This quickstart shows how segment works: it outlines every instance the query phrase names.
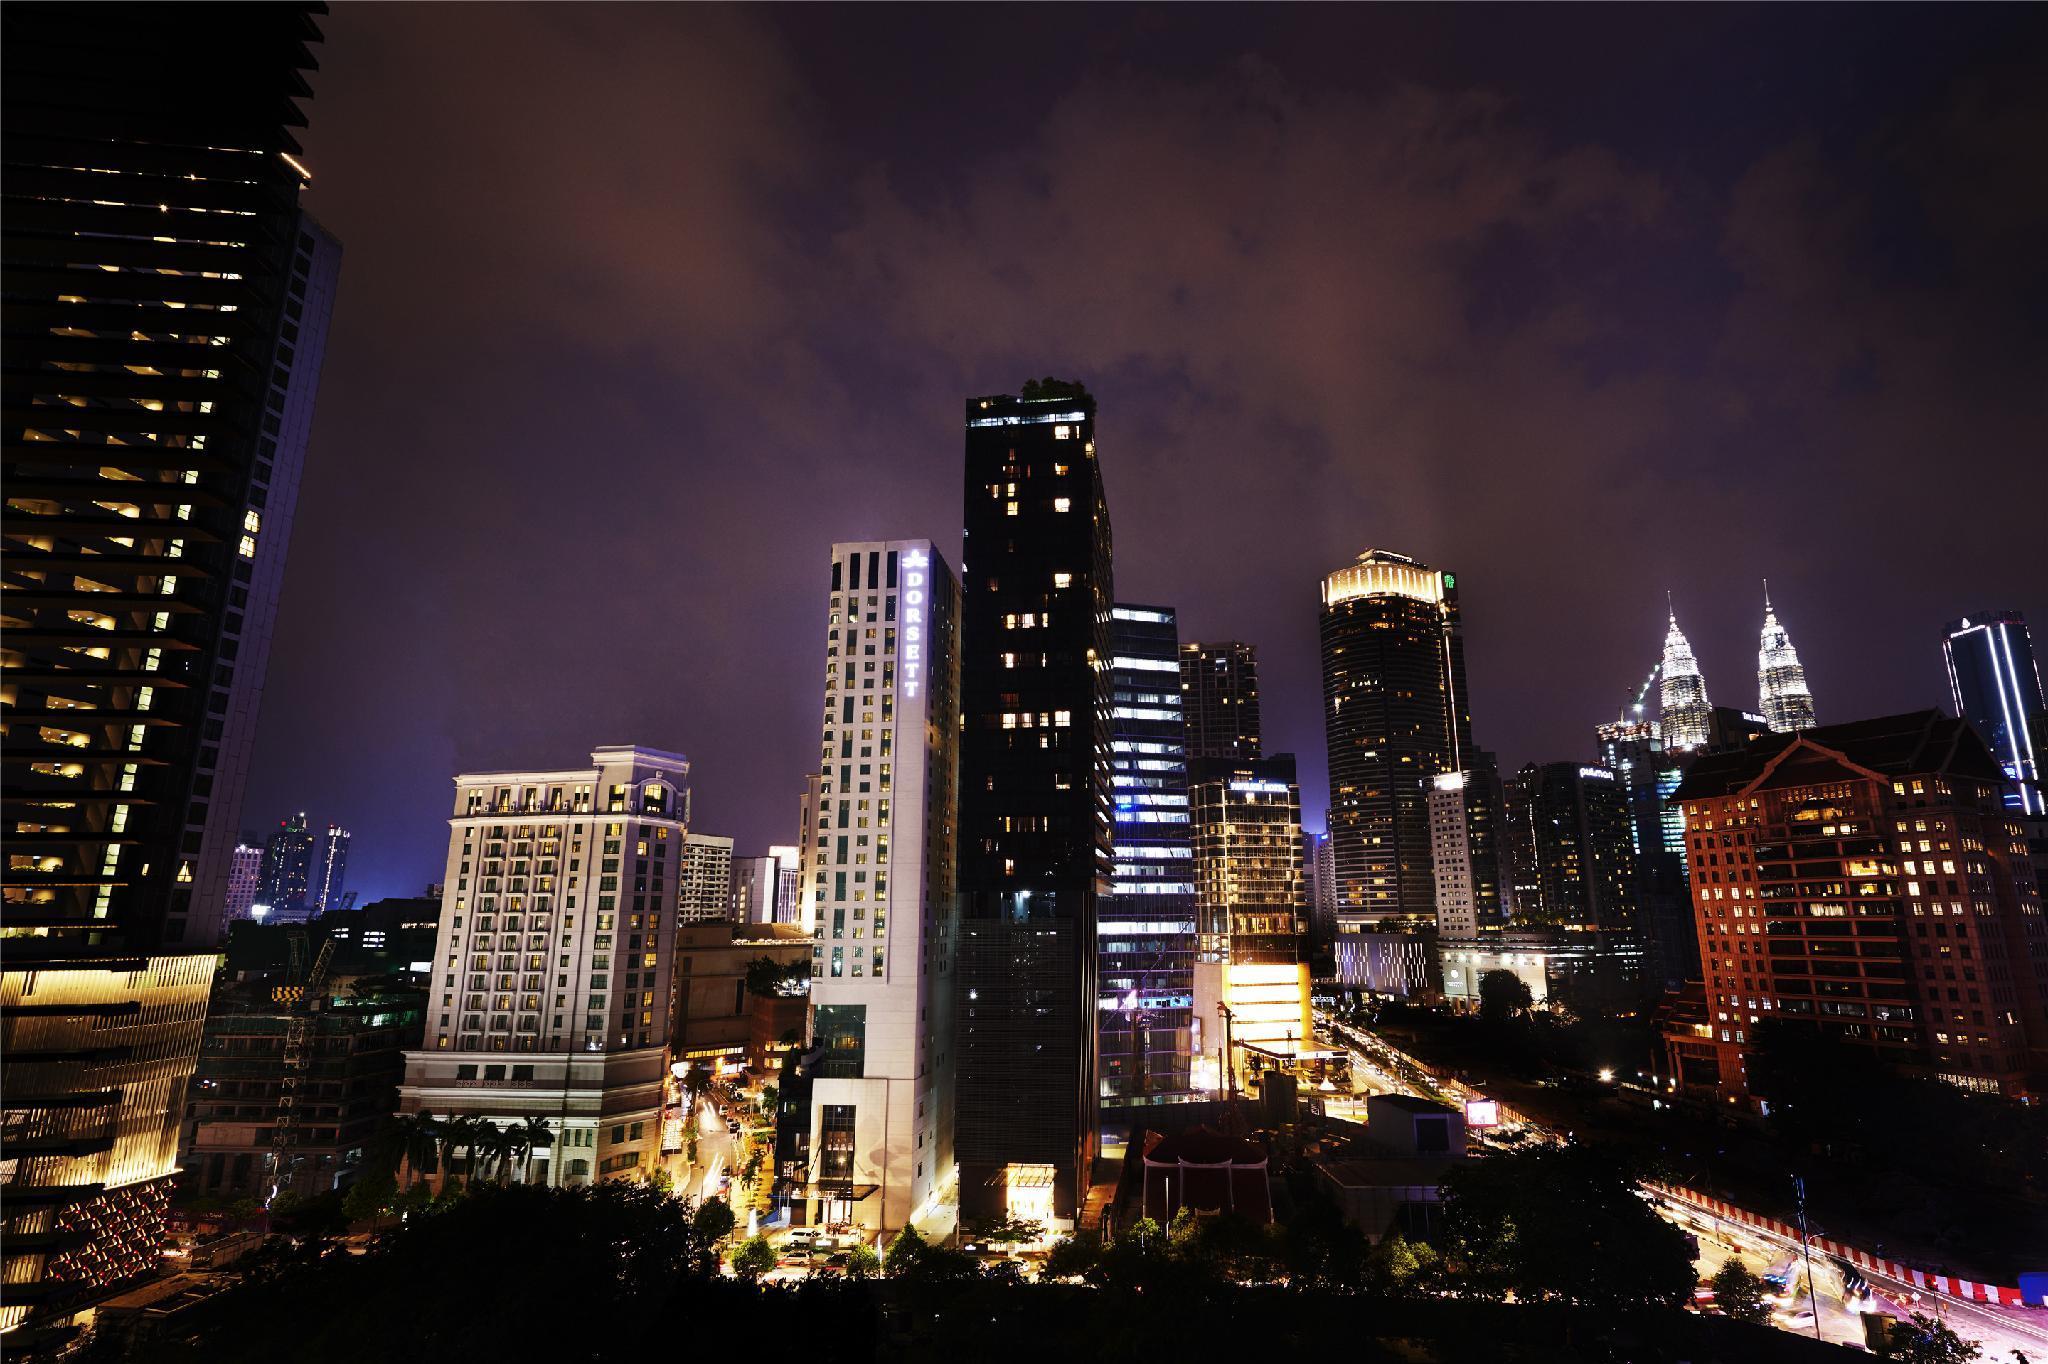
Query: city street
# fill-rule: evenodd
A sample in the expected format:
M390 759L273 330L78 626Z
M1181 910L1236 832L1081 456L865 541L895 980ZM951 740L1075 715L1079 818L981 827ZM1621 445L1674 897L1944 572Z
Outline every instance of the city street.
M736 1146L714 1104L705 1096L697 1100L696 1117L699 1129L697 1161L690 1169L686 1186L678 1191L683 1195L695 1199L723 1196L723 1181L733 1170L737 1160Z

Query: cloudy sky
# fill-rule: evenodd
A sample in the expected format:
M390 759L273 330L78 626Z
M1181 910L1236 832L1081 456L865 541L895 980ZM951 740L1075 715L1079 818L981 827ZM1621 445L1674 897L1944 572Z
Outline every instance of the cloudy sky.
M1764 576L1829 722L1943 702L1938 627L1969 610L2017 606L2048 628L2048 22L2039 8L806 8L341 6L327 19L305 143L315 182L306 202L347 247L244 824L303 807L358 831L352 881L369 898L439 877L453 772L582 763L592 745L634 741L691 755L697 826L753 848L791 840L816 733L828 545L836 539L929 536L958 564L962 399L1051 372L1095 391L1121 598L1178 605L1185 638L1246 638L1260 646L1268 749L1297 752L1310 825L1326 803L1315 636L1318 577L1377 545L1459 572L1478 738L1508 762L1591 756L1591 737L1657 661L1668 589L1719 703L1752 705Z

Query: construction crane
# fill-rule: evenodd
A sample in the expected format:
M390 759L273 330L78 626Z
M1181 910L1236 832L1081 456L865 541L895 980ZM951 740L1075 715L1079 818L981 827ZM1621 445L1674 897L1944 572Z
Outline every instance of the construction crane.
M301 1120L299 1108L300 1090L312 1066L314 1034L317 1020L314 1005L326 981L334 948L334 936L325 934L310 967L299 984L277 987L274 995L289 1007L283 1059L283 1070L271 1148L272 1184L264 1205L267 1209L289 1184L288 1152L296 1143ZM291 953L294 966L303 961L307 945L304 935L293 935Z
M1641 716L1644 710L1644 703L1651 688L1657 683L1663 666L1661 662L1652 668L1634 696L1633 701L1624 706L1622 718L1627 720Z

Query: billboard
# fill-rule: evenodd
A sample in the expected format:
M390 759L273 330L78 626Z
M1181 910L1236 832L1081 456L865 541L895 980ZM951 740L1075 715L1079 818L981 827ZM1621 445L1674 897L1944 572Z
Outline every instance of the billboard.
M1499 1105L1497 1100L1475 1098L1466 1100L1464 1106L1465 1122L1468 1129L1486 1128L1500 1126Z

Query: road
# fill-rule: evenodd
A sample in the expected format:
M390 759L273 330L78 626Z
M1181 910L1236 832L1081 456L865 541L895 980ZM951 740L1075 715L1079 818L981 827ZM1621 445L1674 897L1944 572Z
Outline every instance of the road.
M2048 1309L2010 1308L1963 1301L1917 1290L1911 1285L1871 1271L1866 1274L1877 1297L1872 1306L1903 1318L1911 1310L1938 1317L1967 1340L1979 1342L1984 1360L2009 1364L2017 1352L2036 1359L2048 1352ZM1402 1093L1454 1103L1480 1094L1451 1078L1437 1075L1417 1060L1364 1029L1349 1027L1319 1013L1316 1021L1352 1053L1354 1084L1372 1092ZM1727 1221L1690 1205L1681 1211L1658 1200L1660 1213L1700 1237L1702 1278L1708 1277L1732 1254L1760 1274L1797 1258L1804 1265L1797 1239ZM1864 1337L1858 1314L1844 1301L1841 1275L1821 1254L1812 1259L1820 1294L1820 1331L1826 1341L1861 1345ZM1780 1329L1814 1332L1805 1295L1799 1301L1773 1318ZM1517 1124L1533 1137L1558 1141L1559 1135L1502 1105L1502 1122Z
M736 1163L737 1157L734 1140L727 1131L724 1120L707 1097L697 1101L696 1118L699 1129L697 1163L691 1168L687 1186L681 1191L685 1196L701 1200L709 1189L709 1196L721 1196L720 1182Z

